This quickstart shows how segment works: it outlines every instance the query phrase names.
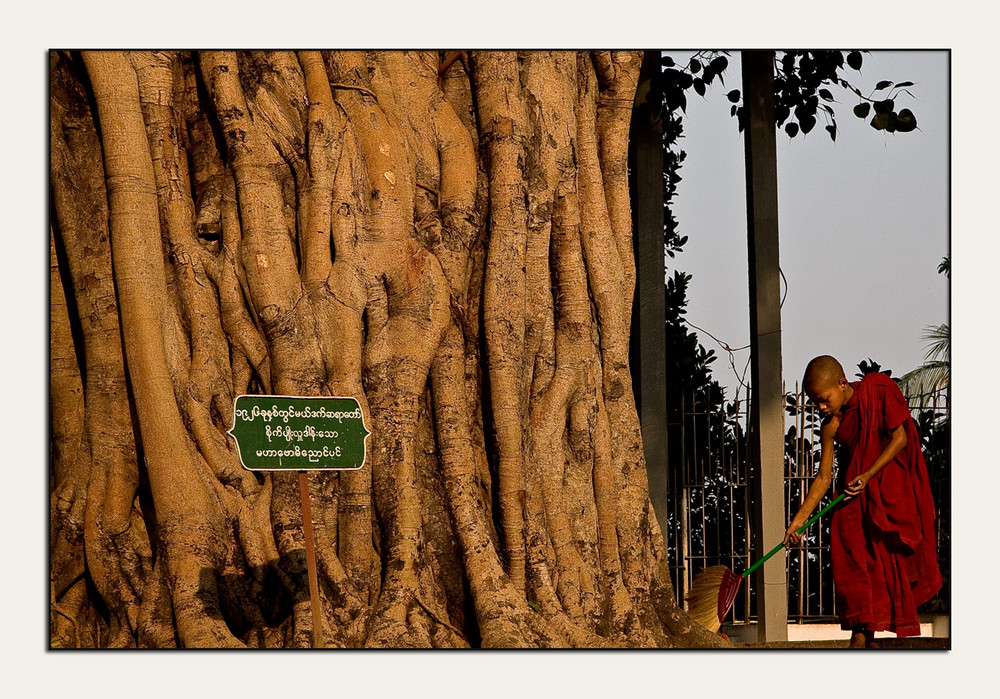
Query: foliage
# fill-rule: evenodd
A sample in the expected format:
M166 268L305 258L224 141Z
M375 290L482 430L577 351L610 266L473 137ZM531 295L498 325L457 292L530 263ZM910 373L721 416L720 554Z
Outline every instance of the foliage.
M928 409L921 409L915 417L935 502L938 533L938 555L939 565L943 578L942 588L936 596L922 607L919 611L939 613L947 610L947 602L950 598L951 544L950 451L951 435L948 411L940 406L933 405Z
M686 153L675 146L682 136L683 128L681 117L673 112L662 114L664 178L664 198L665 254L672 260L689 238L679 234L677 221L670 206L677 193L677 185L681 180L679 171L686 157Z
M901 95L914 95L907 89L915 84L911 81L880 80L866 92L856 85L864 62L864 51L819 50L815 51L780 51L775 53L775 121L790 138L809 133L817 126L820 118L826 121L824 129L835 142L839 131L834 106L836 100L829 87L838 86L856 95L859 101L851 111L857 118L868 119L872 128L889 133L905 133L917 129L917 119L909 108L897 109L897 101ZM697 53L682 66L666 54L661 59L662 73L654 80L653 91L660 96L666 112L686 111L688 92L692 90L702 97L717 78L724 85L724 73L729 64L728 51L706 50ZM738 118L738 128L742 131L747 123L740 89L732 89L725 95L732 104L731 114Z
M939 325L926 327L922 338L929 343L925 347L924 363L915 369L903 375L899 381L901 390L908 397L918 396L931 393L947 388L950 378L950 325L946 323Z
M900 386L905 395L909 397L922 395L944 389L949 385L950 377L950 325L946 323L926 327L922 338L929 343L925 346L924 363L900 378ZM936 270L950 279L950 257L945 256Z
M939 265L937 269L938 273L946 274L946 277L950 279L950 256L946 256Z
M717 78L724 85L723 74L729 63L727 51L701 51L696 54L683 66L677 65L672 57L664 54L661 58L662 73L658 76L654 76L651 87L651 95L660 95L665 109L668 113L678 110L685 111L687 104L687 90L694 90L699 96L705 96L708 87ZM739 90L729 93L731 101L739 101ZM735 93L735 99L731 96Z
M725 402L723 387L711 377L711 366L718 358L714 350L708 350L698 342L698 337L685 322L688 284L693 277L679 269L668 269L665 292L666 374L668 424L668 462L671 466L669 491L677 495L690 482L704 487L691 489L704 497L691 499L688 510L691 521L711 522L714 526L698 529L692 533L693 555L713 555L721 550L746 549L748 542L744 539L734 542L721 538L724 532L734 531L741 534L745 531L744 489L728 487L731 479L724 465L738 462L745 435L737 419L737 404ZM671 208L685 155L678 145L683 134L681 116L673 111L662 112L664 156L664 251L671 262L687 241L687 236L681 236ZM668 529L665 533L670 559L678 561L681 530L678 509L672 508L668 515ZM721 445L721 449L709 451L711 464L699 458L706 453L697 449L710 443ZM687 418L694 410L700 414L696 420Z
M683 390L695 390L715 397L719 403L722 399L722 387L716 382L712 381L709 367L717 358L713 350L707 350L698 343L697 336L689 330L685 322L688 284L692 276L674 268L666 281L665 298L668 409L678 406L679 392ZM677 146L684 130L679 115L666 113L663 120L664 170L664 250L668 258L672 259L681 251L689 237L679 235L677 222L672 212L671 205L677 193L676 186L681 179L679 171L687 154Z
M869 357L867 360L861 361L858 365L859 371L855 374L856 378L861 379L868 374L873 373L880 372L888 377L892 378L892 369L882 370L880 364Z

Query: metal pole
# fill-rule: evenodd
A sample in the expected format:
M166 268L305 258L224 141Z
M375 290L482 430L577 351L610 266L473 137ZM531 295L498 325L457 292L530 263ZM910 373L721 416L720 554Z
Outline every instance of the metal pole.
M747 118L745 133L746 186L747 194L752 380L752 399L754 485L759 509L756 519L755 535L757 551L767 551L783 537L786 521L784 502L783 461L784 423L781 366L780 284L779 273L776 141L775 137L773 51L743 51L742 56L743 95ZM759 641L787 641L787 585L785 556L777 554L756 572Z
M689 519L691 500L687 476L687 453L685 447L687 430L686 426L689 409L687 393L682 391L681 396L682 405L680 413L680 460L679 469L675 466L674 473L679 473L679 478L675 482L680 484L681 492L680 525L681 529L679 554L682 567L683 587L681 598L683 600L690 586L691 580L691 567L690 524Z

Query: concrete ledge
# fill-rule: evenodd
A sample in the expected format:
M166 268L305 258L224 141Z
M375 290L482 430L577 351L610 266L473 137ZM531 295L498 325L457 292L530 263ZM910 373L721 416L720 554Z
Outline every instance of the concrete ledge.
M818 641L850 641L850 631L841 629L839 623L789 623L787 639L790 643ZM950 618L946 615L921 616L921 633L918 638L948 639L950 634ZM756 623L734 625L730 624L723 625L720 631L728 636L733 643L750 644L758 644L758 629ZM896 639L895 634L890 632L876 632L875 637L879 639Z
M903 639L893 638L880 639L881 649L859 649L865 652L880 652L897 650L918 651L951 651L951 640L947 638L908 637ZM782 650L850 650L848 640L819 640L815 641L796 641L757 643L733 643L734 650L745 649L750 650L757 649Z

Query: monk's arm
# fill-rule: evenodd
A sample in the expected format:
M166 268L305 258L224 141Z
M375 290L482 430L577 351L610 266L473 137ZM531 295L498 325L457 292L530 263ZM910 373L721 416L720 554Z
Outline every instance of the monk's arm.
M848 498L856 496L863 490L868 481L876 475L882 468L893 460L905 447L908 442L904 425L900 425L894 431L889 443L876 460L869 468L852 481L845 489Z
M821 455L818 473L811 483L805 499L786 530L784 542L796 544L801 540L801 534L797 534L796 530L805 524L811 514L820 502L832 483L832 469L834 458L833 439L839 425L839 419L834 417L822 426L821 433Z

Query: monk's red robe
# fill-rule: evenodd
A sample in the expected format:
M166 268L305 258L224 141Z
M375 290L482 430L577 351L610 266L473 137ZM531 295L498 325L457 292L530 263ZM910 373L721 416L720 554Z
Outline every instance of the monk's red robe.
M851 383L855 393L844 407L837 434L838 492L874 463L890 441L893 430L904 424L908 445L869 482L861 495L835 510L831 523L831 555L838 613L844 630L863 625L873 631L894 631L898 637L920 635L917 606L929 600L940 589L942 582L936 554L935 510L919 436L902 393L893 380L878 372L866 375L862 381Z

